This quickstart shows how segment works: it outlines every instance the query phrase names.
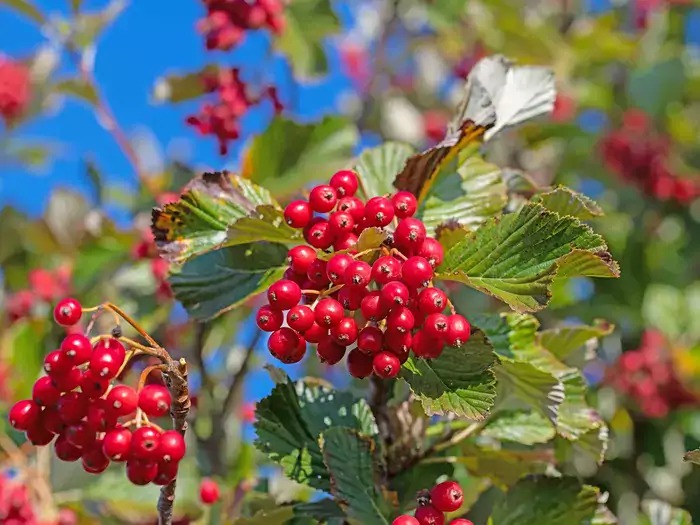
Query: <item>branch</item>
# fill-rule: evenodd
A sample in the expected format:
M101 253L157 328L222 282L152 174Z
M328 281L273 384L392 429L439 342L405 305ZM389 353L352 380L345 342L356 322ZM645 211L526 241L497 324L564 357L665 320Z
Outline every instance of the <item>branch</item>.
M379 434L385 449L388 451L394 441L392 433L392 427L389 412L389 408L388 403L391 391L390 386L392 383L388 380L384 380L373 374L370 380L372 387L371 397L369 402L370 408L377 424L379 430Z

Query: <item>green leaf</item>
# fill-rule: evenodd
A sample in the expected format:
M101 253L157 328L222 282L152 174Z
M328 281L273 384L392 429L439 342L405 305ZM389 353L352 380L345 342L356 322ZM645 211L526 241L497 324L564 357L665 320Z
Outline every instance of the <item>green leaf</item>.
M553 478L537 477L523 480L509 490L500 504L496 504L491 519L493 525L531 525L535 523L539 525L589 525L599 507L600 489L583 484L572 478Z
M484 420L493 406L496 395L496 383L493 369L496 358L491 345L481 331L476 330L461 348L446 347L438 359L423 360L411 357L402 367L401 376L410 386L412 391L420 400L427 415L449 413L475 420Z
M438 269L438 278L462 282L474 288L504 301L513 309L520 312L540 310L546 306L551 295L550 287L560 267L566 267L568 276L584 276L589 274L586 270L575 267L565 258L575 250L580 250L610 266L612 275L617 275L616 263L612 260L603 239L586 225L571 217L562 217L538 204L527 204L518 212L490 220L472 235L455 245L446 253L444 262Z
M581 220L590 220L604 215L603 210L591 199L564 186L560 186L550 192L539 194L533 198L533 202L538 202L548 209L557 213L562 216L571 216Z
M46 19L41 10L28 0L0 0L0 6L4 5L17 12L29 18L40 25L45 23Z
M559 359L564 361L576 350L586 344L589 340L600 338L610 334L614 330L615 326L604 320L596 320L592 326L584 325L567 325L560 327L542 331L537 334L537 340L540 345L548 350Z
M71 32L72 43L79 48L86 48L94 44L107 27L112 24L127 6L126 0L111 0L106 7L98 12L90 13L83 12L77 15L74 20L74 25Z
M654 116L659 117L665 116L668 105L681 100L686 85L686 75L683 61L679 58L674 58L658 63L651 67L635 71L631 75L628 85L628 96L631 105L641 109Z
M275 195L284 195L295 192L311 181L317 180L321 174L330 174L348 165L352 158L355 145L358 140L358 130L345 119L334 117L327 117L319 123L306 125L280 118L275 118L264 133L254 138L251 146L246 152L243 164L243 176L251 181L273 189Z
M254 516L248 518L244 517L236 518L231 521L231 525L284 525L295 516L295 510L293 506L281 506L277 508L269 510L263 510L256 512Z
M504 393L513 395L530 406L540 414L553 422L557 420L558 407L562 403L564 395L563 386L551 373L539 369L529 363L520 361L514 361L502 358L500 364L495 368L498 382Z
M312 77L328 72L328 63L323 44L325 38L340 32L341 28L340 23L332 8L332 2L325 0L296 0L287 5L284 12L286 23L284 31L275 39L276 45L287 57L296 77Z
M649 499L642 501L641 508L645 514L640 521L640 525L692 525L692 517L690 513L683 509L673 507L668 503L661 500Z
M471 230L453 220L449 220L435 227L435 238L439 241L442 246L444 251L447 251L455 245L467 237L471 232Z
M329 491L331 487L329 476L324 464L318 440L322 433L333 427L344 427L354 429L368 435L376 435L376 427L367 403L363 400L358 400L347 392L340 392L324 387L302 382L293 383L288 378L285 382L277 384L270 394L257 404L255 426L257 433L256 447L282 466L286 475L297 482L307 484L319 490Z
M555 429L545 417L536 412L514 411L504 411L496 414L489 422L485 428L481 431L481 435L503 441L509 441L526 445L532 445L546 443L554 438L555 434Z
M688 307L683 291L670 285L657 283L651 283L646 287L642 307L642 313L647 326L658 329L673 340L684 334L688 323Z
M511 450L504 448L497 449L478 446L468 441L463 441L458 448L459 454L455 458L450 457L450 461L464 465L472 476L488 478L499 487L504 489L515 484L524 476L544 473L553 460L551 452L547 450Z
M243 217L228 228L226 246L264 241L286 244L302 239L301 230L291 228L285 221L283 210L273 205L263 205L256 208L249 217Z
M392 510L379 485L380 474L378 468L380 462L374 440L368 436L362 435L353 429L336 427L325 431L321 437L321 446L324 460L330 474L331 491L337 502L349 517L364 525L388 525Z
M396 176L404 167L407 161L415 152L413 148L406 144L395 142L387 142L382 145L365 150L360 156L356 168L360 179L362 192L367 199L376 196L395 193L396 189L393 185Z
M297 517L308 517L323 522L333 519L345 519L346 515L334 500L327 498L314 502L298 504L294 506L294 515Z
M155 102L160 103L166 102L177 103L192 100L198 98L206 93L205 84L203 79L206 75L215 74L218 69L216 66L207 66L201 70L181 75L175 74L168 75L158 78L153 90L153 98Z
M12 372L9 378L11 385L10 391L13 392L14 399L24 399L31 398L33 384L42 370L42 365L44 357L44 346L41 339L46 335L46 324L39 321L22 320L14 323L3 335L2 341L3 347L11 350L11 355L8 363Z
M262 292L275 281L281 278L287 266L286 260L288 249L285 245L260 242L252 244L229 247L202 255L189 261L179 269L174 269L169 279L176 297L195 319L209 319L236 307L252 296Z
M75 77L77 78L67 78L59 81L53 85L53 90L58 93L65 95L69 95L92 105L97 104L98 100L97 94L93 85L86 82L83 79Z
M430 189L427 197L416 216L422 219L429 231L447 221L455 221L470 228L475 228L489 218L499 215L507 203L507 189L501 177L501 171L498 166L488 163L475 151L462 160L456 172L440 176L435 184Z
M227 172L205 173L192 180L187 186L181 198L177 201L153 210L152 229L161 256L171 262L181 263L192 257L223 246L227 240L227 229L237 221L252 214L261 205L275 206L276 202L265 188L258 186L250 181Z

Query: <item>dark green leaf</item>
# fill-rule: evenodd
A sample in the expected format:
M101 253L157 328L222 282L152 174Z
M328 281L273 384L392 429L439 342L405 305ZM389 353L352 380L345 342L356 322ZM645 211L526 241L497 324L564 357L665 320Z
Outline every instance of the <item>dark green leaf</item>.
M217 66L207 66L199 71L182 75L172 74L162 77L157 80L153 92L153 96L156 102L160 103L165 102L177 103L194 99L199 97L206 93L205 86L203 79L207 74L214 74L217 70Z
M468 342L460 348L446 347L440 357L430 360L411 358L405 363L401 371L401 376L410 386L412 391L421 401L425 410L428 415L450 413L475 420L484 420L493 406L496 395L496 382L493 369L496 358L491 345L480 330L473 332Z
M591 340L603 337L610 334L614 330L614 326L608 322L603 320L596 320L592 326L582 325L567 325L557 328L550 329L539 332L537 336L539 344L550 351L560 360L565 360L576 350Z
M227 246L264 241L282 243L292 243L302 238L301 230L291 228L284 220L283 210L273 205L263 205L256 208L248 217L244 217L238 220L228 228L226 244Z
M509 411L507 412L500 412L490 419L488 424L481 432L482 435L503 441L509 441L529 445L540 444L545 443L553 439L555 435L555 429L545 417L536 412L516 411Z
M207 319L218 315L238 306L252 296L262 292L275 281L281 278L286 268L287 246L262 242L246 245L233 246L204 254L189 261L180 269L175 269L169 279L176 297L194 318Z
M325 431L321 436L321 447L324 460L330 474L331 491L337 502L349 517L364 525L389 525L393 510L379 485L380 474L378 468L379 460L375 441L368 436L360 434L355 429L335 427Z
M86 82L81 78L67 78L59 81L53 85L53 90L58 93L65 95L69 95L93 105L97 104L98 100L98 96L93 85Z
M548 209L557 213L562 216L571 216L581 220L589 220L604 215L602 209L591 199L566 187L561 186L549 192L538 195L533 198L533 202L538 202Z
M298 517L308 517L323 522L333 519L345 519L346 515L334 500L327 498L319 501L307 503L298 504L294 506L294 515Z
M362 191L367 199L376 196L395 193L396 189L393 185L396 176L404 167L407 161L415 152L412 147L406 144L395 142L387 142L379 146L365 150L360 156L356 168L360 178Z
M31 19L39 24L43 24L46 22L46 18L39 8L34 5L34 3L28 0L0 0L0 6L4 5L21 14Z
M633 72L628 83L628 95L631 105L641 109L654 116L659 117L665 116L668 105L680 100L684 92L686 81L686 75L683 61L679 58L674 58L658 63L651 67Z
M603 239L584 224L571 217L561 217L538 204L528 204L518 212L490 220L477 231L456 244L446 253L444 262L438 269L438 278L459 281L483 292L501 299L516 311L534 311L544 308L549 301L551 285L560 267L567 270L567 276L590 275L586 269L576 266L566 257L576 250L600 261L611 269L611 277L618 274L616 263L612 260Z

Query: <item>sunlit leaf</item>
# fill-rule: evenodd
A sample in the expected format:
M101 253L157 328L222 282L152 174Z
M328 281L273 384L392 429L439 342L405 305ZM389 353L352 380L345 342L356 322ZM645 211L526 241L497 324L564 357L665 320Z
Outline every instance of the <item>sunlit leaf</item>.
M27 17L39 24L43 24L46 22L46 18L40 9L32 2L28 0L0 0L0 6L5 5L18 13Z
M584 325L567 325L542 331L537 334L539 344L550 351L558 358L565 361L572 353L592 339L600 338L610 334L614 330L614 326L606 321L602 320L596 320L592 326Z
M394 193L396 189L393 185L395 177L404 167L407 161L414 152L413 148L406 144L395 142L386 142L381 145L363 151L359 158L356 168L360 178L362 190L366 198Z
M262 241L282 243L291 243L302 238L301 231L288 226L284 219L283 209L272 205L263 205L258 207L247 217L243 217L230 226L227 232L227 239L225 244L228 246Z
M591 199L582 194L573 191L568 188L561 186L549 192L540 194L533 198L533 202L538 202L548 209L557 213L562 216L572 216L582 220L587 220L602 216L604 213L600 207Z
M75 17L74 24L71 32L72 42L79 48L86 48L94 44L105 30L109 27L124 10L127 6L126 0L110 0L106 7L97 12L82 12Z
M216 66L207 66L201 70L185 74L171 74L161 77L157 80L153 90L153 97L155 101L160 103L165 102L177 103L191 100L199 97L206 93L206 87L202 77L216 72Z
M93 85L86 82L81 78L65 78L67 79L60 80L53 85L53 90L58 93L65 95L69 95L89 104L93 105L97 103L98 99L97 93Z
M545 443L553 439L555 435L555 429L545 417L536 412L516 411L509 411L507 412L500 412L490 419L488 424L481 432L482 435L503 441L509 441L526 445L531 445Z

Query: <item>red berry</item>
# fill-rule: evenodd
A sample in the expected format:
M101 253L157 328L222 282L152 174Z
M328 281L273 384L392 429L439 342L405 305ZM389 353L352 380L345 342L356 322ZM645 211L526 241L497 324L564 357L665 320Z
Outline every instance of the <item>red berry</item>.
M342 170L335 173L331 178L329 184L336 189L338 196L345 197L353 196L357 192L359 185L357 174L351 170Z
M364 318L369 321L377 322L383 319L388 315L389 309L381 299L379 291L369 291L361 301L361 311Z
M356 224L360 222L364 217L365 205L358 197L343 197L338 202L337 207L338 211L349 213L353 218Z
M469 323L463 316L456 314L448 316L448 326L445 338L446 343L450 346L460 347L467 342L470 336L470 332L471 328Z
M66 374L71 370L73 366L70 361L66 358L60 350L55 350L46 355L44 362L44 369L51 377L55 377Z
M138 395L138 406L147 416L155 418L165 416L169 412L172 399L169 391L165 386L154 384L145 385Z
M325 288L330 281L327 275L327 262L322 259L316 259L309 267L307 273L308 278L314 286L316 288Z
M105 455L102 449L102 445L101 440L96 440L98 441L82 454L82 464L85 471L92 474L98 474L106 470L110 463L109 459Z
M281 280L272 284L269 288L267 294L268 300L271 308L278 310L287 310L299 303L301 299L301 289L298 284L289 280Z
M354 343L358 337L358 329L355 320L350 317L344 317L338 324L331 327L330 332L332 339L338 344L346 347Z
M354 219L352 217L349 213L337 211L331 214L328 220L330 228L334 235L338 237L343 234L352 233L355 225Z
M345 271L344 280L345 285L350 286L365 287L371 282L371 266L367 263L363 261L358 261L356 260L348 265Z
M306 272L302 275L295 273L291 268L287 268L283 275L283 279L292 281L297 283L301 287L307 280Z
M316 323L322 326L330 328L340 322L344 315L344 311L342 305L337 300L330 298L324 298L317 303L314 311Z
M90 361L89 369L92 374L103 379L111 379L117 376L124 360L119 360L113 351L103 349L98 350L96 346Z
M445 308L447 304L447 297L443 291L434 287L427 287L420 292L417 299L417 303L420 310L425 316L435 313L441 313Z
M335 365L344 357L346 349L345 345L337 344L330 336L318 343L317 350L317 354L321 362L330 365Z
M45 427L41 418L38 423L26 430L26 438L35 446L45 446L49 444L53 441L55 434Z
M177 463L185 456L186 450L186 445L183 436L178 432L174 430L168 430L161 435L158 447L158 451L161 457L161 462L172 462Z
M62 392L54 385L52 379L48 376L41 376L34 384L32 391L32 399L37 405L46 406L52 406L56 404L61 396Z
M463 491L459 484L453 481L445 481L437 485L430 491L431 503L438 511L445 512L453 512L459 509L463 502Z
M373 370L372 366L373 362L373 357L360 351L357 348L350 351L348 355L347 362L348 370L351 376L362 379L370 376Z
M297 347L299 343L299 333L288 327L283 327L272 333L268 341L268 349L273 356L281 361L285 361L296 352Z
M303 336L299 335L297 345L293 352L286 356L286 358L282 361L287 364L292 364L297 363L302 360L306 353L307 347L306 339Z
M314 322L310 328L304 332L304 336L306 340L310 343L318 343L326 337L329 333L328 327L324 327Z
M391 199L394 205L395 215L400 219L404 219L413 216L417 209L417 199L412 193L405 191L400 191L393 195Z
M420 249L426 237L426 230L423 222L418 219L409 217L399 222L394 234L394 242L395 246L408 255L415 253Z
M153 481L155 485L163 486L169 484L172 480L176 478L178 471L179 464L176 462L160 462L158 465L158 471Z
M54 450L56 455L61 461L68 462L74 462L82 457L82 449L71 444L67 439L65 435L59 435L54 444Z
M96 432L92 429L84 422L80 422L73 425L68 426L64 435L65 435L69 443L81 449L86 449L94 443L96 439Z
M427 236L426 238L416 254L417 255L425 258L434 269L444 261L444 251L440 243L435 239Z
M63 326L72 326L78 323L82 315L82 306L76 299L70 298L65 298L57 303L54 309L54 318L57 323Z
M202 480L200 487L200 498L203 504L208 505L215 503L219 499L220 495L220 490L218 484L214 481L208 478Z
M125 385L117 385L109 392L106 399L110 410L119 417L130 415L135 412L139 404L139 394L132 387Z
M298 332L304 333L313 326L315 317L314 318L314 313L311 308L305 305L297 305L290 309L287 314L287 322L290 328Z
M420 310L418 306L418 302L417 298L410 298L407 306L411 311L414 317L414 329L421 328L424 324L425 318L425 314Z
M67 373L57 376L50 376L54 385L62 392L70 392L79 386L82 376L80 369L73 367Z
M399 308L408 304L409 298L409 290L406 285L399 281L392 281L383 286L380 292L380 300L387 309Z
M355 261L349 254L335 254L328 262L326 269L327 276L331 283L336 284L343 284L346 268Z
M312 247L304 245L292 247L288 252L287 261L293 272L302 275L306 276L310 266L317 258L316 252Z
M105 432L116 427L117 423L118 417L110 407L108 401L105 399L96 399L91 402L88 408L86 419L88 426L96 432Z
M444 340L440 338L429 337L423 329L416 332L413 337L412 346L412 350L417 357L428 359L436 358L440 356L444 347Z
M64 433L68 426L63 421L57 409L56 408L46 407L42 413L40 420L44 427L51 432L55 434L60 434Z
M314 211L320 213L326 213L331 211L336 205L338 197L336 189L328 185L319 185L312 189L309 196L309 203Z
M459 519L452 520L449 525L474 525L472 521L468 520L469 519L457 518Z
M102 445L104 454L112 461L126 461L130 455L132 436L132 432L128 429L121 428L109 431L105 434Z
M104 379L96 376L88 370L82 373L79 385L82 393L90 399L96 399L101 397L108 390L110 383L109 379Z
M338 300L346 310L354 311L360 309L362 300L368 292L366 288L354 286L344 286L338 293Z
M305 240L312 246L318 249L326 250L332 246L335 240L335 236L329 224L326 220L321 220L312 225L305 234Z
M394 330L400 333L410 332L414 326L414 317L410 309L402 306L398 306L391 311L387 318L387 330Z
M93 355L97 352L107 351L112 353L114 357L116 362L123 363L126 356L126 351L123 345L117 339L113 338L105 338L99 340L95 345L93 349Z
M143 461L135 459L131 459L127 461L126 470L127 478L133 485L143 486L152 482L158 473L158 464L151 461Z
M82 420L87 414L89 404L90 400L81 394L76 392L68 392L62 396L57 405L59 413L64 422L69 425L76 424Z
M417 519L411 516L407 515L402 515L398 517L392 522L392 525L420 525L420 524Z
M379 328L372 326L367 326L361 330L358 337L357 348L364 353L373 355L379 353L383 347L383 333Z
M449 321L446 315L438 313L428 315L423 329L428 337L444 340L445 336L446 337L449 324Z
M383 227L388 225L393 220L395 215L393 203L388 199L384 197L374 197L368 201L365 207L365 217L367 220L367 225L371 227Z
M389 329L384 334L384 343L388 350L399 357L407 356L410 352L412 345L412 340L413 338L410 332L401 332Z
M313 214L311 206L307 201L299 200L295 200L286 206L284 213L285 222L293 228L304 228L311 221Z
M382 256L375 261L372 267L371 278L379 284L386 284L392 281L398 281L401 277L401 263L395 258L391 256Z
M67 360L71 365L76 366L83 364L89 361L92 353L92 346L88 338L81 334L70 334L61 342L61 350Z
M445 521L444 514L436 509L433 505L427 504L429 505L420 506L416 509L415 516L420 525L444 525Z
M401 364L397 356L390 352L386 351L382 351L373 357L372 366L374 373L381 378L386 379L392 378L397 376L400 370Z
M155 461L159 459L159 453L158 449L160 437L159 433L155 428L148 426L143 426L133 431L131 443L131 456L137 459L147 461Z
M256 318L257 325L262 331L272 332L278 329L282 326L284 319L284 315L281 310L276 310L270 307L270 305L263 305L258 311Z
M356 251L352 248L358 243L358 237L353 233L348 233L337 236L334 241L333 246L334 251L340 251L347 250L352 253Z
M428 285L430 280L433 278L433 269L425 258L417 256L413 256L404 262L402 269L402 279L404 283L413 288L420 288Z

